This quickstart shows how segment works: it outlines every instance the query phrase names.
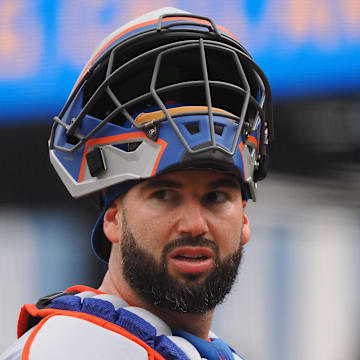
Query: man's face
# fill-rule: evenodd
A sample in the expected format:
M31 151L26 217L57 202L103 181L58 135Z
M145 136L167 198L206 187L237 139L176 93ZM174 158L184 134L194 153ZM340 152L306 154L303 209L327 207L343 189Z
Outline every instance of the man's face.
M171 173L147 180L135 186L120 200L116 201L118 230L117 237L120 244L119 260L122 264L122 272L123 276L132 289L147 302L173 311L197 313L210 310L220 303L231 288L236 276L240 262L243 243L247 242L249 236L248 223L243 211L244 204L238 182L230 176L207 170L190 170Z

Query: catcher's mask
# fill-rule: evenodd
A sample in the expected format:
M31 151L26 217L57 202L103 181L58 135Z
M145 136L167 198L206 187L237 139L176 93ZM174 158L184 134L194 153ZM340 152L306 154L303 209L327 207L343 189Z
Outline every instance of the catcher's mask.
M256 183L266 176L268 165L268 144L272 137L272 103L270 86L264 74L245 49L228 31L217 25L210 19L171 8L165 8L147 14L125 25L107 37L99 46L85 67L60 114L54 118L49 144L51 161L72 196L77 197L100 192L105 208L118 196L138 181L167 172L190 168L205 168L230 173L241 182L243 199L256 200ZM110 253L110 242L103 239L102 224L103 212L94 229L92 238L94 250L101 259L107 261Z

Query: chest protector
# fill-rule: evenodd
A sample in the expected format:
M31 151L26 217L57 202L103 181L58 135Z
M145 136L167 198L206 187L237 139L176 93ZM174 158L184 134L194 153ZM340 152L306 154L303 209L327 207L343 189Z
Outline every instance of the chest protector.
M119 298L85 286L74 286L61 293L54 294L40 299L36 305L27 304L22 307L18 324L18 337L22 336L25 332L32 328L31 334L26 341L22 356L22 360L45 360L82 359L91 360L95 359L116 360L120 359L143 360L199 360L203 359L214 360L243 360L228 345L211 333L208 342L182 330L169 328L167 324L150 312L140 308L129 306L126 302Z

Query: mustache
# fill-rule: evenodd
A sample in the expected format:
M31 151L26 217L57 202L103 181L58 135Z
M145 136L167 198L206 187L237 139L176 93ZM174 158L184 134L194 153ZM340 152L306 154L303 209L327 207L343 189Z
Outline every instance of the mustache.
M191 236L186 236L178 238L169 243L164 246L163 251L163 256L165 256L169 253L175 249L179 247L190 246L199 246L208 247L212 249L216 255L217 257L219 253L219 248L217 244L213 241L206 238L202 235L200 235L195 237Z

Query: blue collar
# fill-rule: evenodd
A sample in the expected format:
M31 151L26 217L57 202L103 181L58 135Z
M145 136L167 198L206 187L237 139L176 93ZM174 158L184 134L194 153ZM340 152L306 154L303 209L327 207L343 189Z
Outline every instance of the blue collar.
M209 360L234 360L234 356L232 350L225 342L218 338L213 338L208 341L201 339L196 336L184 331L176 328L172 330L173 335L179 336L184 338L190 342L199 352L202 358L205 358Z

